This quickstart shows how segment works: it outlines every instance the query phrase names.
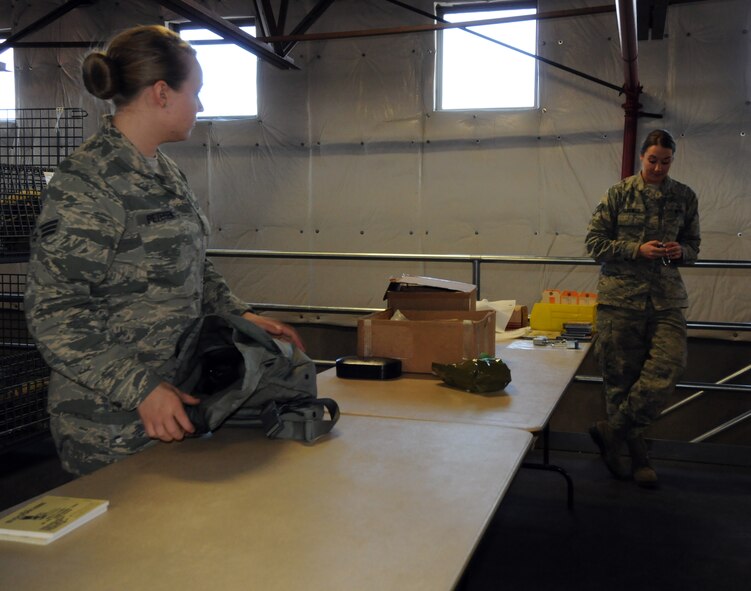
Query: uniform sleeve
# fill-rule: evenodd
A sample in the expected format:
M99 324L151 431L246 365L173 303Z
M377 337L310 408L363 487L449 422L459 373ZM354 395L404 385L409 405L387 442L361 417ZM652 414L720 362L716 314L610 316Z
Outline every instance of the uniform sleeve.
M58 184L50 186L32 240L32 255L29 262L25 305L28 327L49 367L71 380L109 399L116 407L132 410L163 380L139 361L134 351L118 343L108 331L107 312L103 299L95 294L96 288L106 277L124 228L124 212L111 201L93 197L98 193L79 178L68 179L63 191Z
M700 233L700 227L698 209L698 200L695 194L691 190L689 204L686 211L686 219L682 230L677 239L677 241L681 244L683 252L683 258L682 262L689 264L697 260L700 249L701 238Z
M629 261L637 258L640 246L638 242L618 239L618 208L617 204L620 200L617 188L612 187L598 205L595 210L588 226L585 241L587 252L596 262Z
M250 307L244 301L233 294L223 277L218 273L209 259L206 258L204 272L203 307L203 314L231 314L240 315L247 311L252 311Z

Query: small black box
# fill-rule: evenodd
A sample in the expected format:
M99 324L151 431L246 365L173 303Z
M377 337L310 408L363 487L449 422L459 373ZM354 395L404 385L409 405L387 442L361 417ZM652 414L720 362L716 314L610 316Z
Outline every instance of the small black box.
M380 357L366 357L349 356L336 359L336 374L338 378L384 380L396 378L401 376L402 370L402 365L401 360L392 358Z

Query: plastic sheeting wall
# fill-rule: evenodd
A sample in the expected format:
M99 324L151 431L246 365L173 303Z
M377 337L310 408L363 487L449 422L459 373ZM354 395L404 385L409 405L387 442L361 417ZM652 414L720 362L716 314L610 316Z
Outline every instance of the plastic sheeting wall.
M253 120L201 122L188 142L163 147L185 169L213 225L213 247L305 251L585 256L583 240L590 214L608 186L619 180L623 131L623 98L617 92L540 63L540 109L521 111L434 112L435 37L430 32L386 37L299 43L291 53L300 71L282 71L262 63L259 69L259 117ZM639 139L652 127L668 127L678 139L678 153L670 174L693 187L700 196L704 259L751 260L750 133L749 1L717 0L669 6L665 40L639 42L643 111L663 114L663 119L640 119ZM238 294L249 301L322 306L380 306L388 276L406 272L470 281L470 265L385 262L233 260L221 259L217 262ZM624 83L615 13L539 22L538 54L618 85ZM80 49L16 49L20 106L83 106L90 114L87 125L92 133L104 108L86 95L79 80ZM598 268L484 264L481 295L490 299L513 299L531 306L544 288L594 290ZM157 3L100 1L77 9L27 39L55 41L105 39L119 29L170 16ZM684 273L692 299L689 320L751 322L748 270L685 269ZM425 18L380 0L337 0L311 31L351 30L426 23ZM61 4L56 2L12 2L11 29L18 30ZM602 1L539 0L540 12L606 4ZM249 14L251 2L207 2L207 6L226 15ZM297 23L315 2L292 2L288 23ZM410 3L430 12L433 2L421 0ZM505 75L488 67L487 76Z

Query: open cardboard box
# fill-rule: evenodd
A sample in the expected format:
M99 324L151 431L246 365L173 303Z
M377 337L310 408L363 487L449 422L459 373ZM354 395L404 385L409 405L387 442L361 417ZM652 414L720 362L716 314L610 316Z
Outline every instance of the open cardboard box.
M388 357L401 359L403 372L432 373L432 362L447 363L459 362L464 359L474 359L484 353L492 356L495 352L495 311L423 310L401 310L407 320L390 320L395 310L387 309L358 319L358 357Z
M391 278L384 298L388 303L387 307L396 310L459 310L472 311L476 309L476 286L461 282L429 277L419 276L403 275L399 278Z
M513 312L504 330L513 330L529 326L528 310L526 305L515 305Z

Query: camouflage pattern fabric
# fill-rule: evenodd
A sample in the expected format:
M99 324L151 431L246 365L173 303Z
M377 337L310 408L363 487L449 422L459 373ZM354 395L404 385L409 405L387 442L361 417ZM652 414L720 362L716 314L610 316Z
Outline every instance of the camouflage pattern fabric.
M700 234L697 197L690 188L668 177L659 188L647 186L639 174L625 179L611 188L595 210L589 225L585 242L588 254L602 265L597 287L599 303L644 311L648 298L657 310L688 307L688 297L679 269L680 264L692 263L697 259L700 243ZM640 245L651 240L666 242L677 241L683 246L683 259L666 265L659 260L637 258Z
M597 332L596 351L602 372L608 421L613 428L626 430L628 439L642 434L648 425L657 417L686 367L687 357L686 341L687 337L685 318L681 309L656 311L648 301L644 312L598 304L597 313Z
M65 468L77 474L90 470L86 457L115 460L148 444L135 408L162 381L171 381L174 370L173 356L179 336L203 313L240 314L249 308L231 293L227 285L205 257L210 227L178 166L160 152L156 170L112 124L110 116L105 116L102 129L58 167L43 197L43 208L32 236L32 251L28 271L25 307L29 329L52 372L48 408L52 416L52 428Z
M50 415L50 427L63 468L70 473L81 475L89 473L144 449L148 446L157 443L147 436L140 421L133 420L125 424L108 424L86 419L76 414L54 413Z
M686 367L687 347L686 322L682 308L688 307L688 297L679 269L680 264L691 264L697 259L700 245L700 234L697 197L689 187L667 177L659 187L646 185L639 173L611 187L593 213L585 241L588 253L602 265L597 290L596 350L602 370L607 415L612 428L626 431L629 438L639 436L659 413ZM683 253L682 260L667 263L638 257L639 246L652 240L681 243Z

